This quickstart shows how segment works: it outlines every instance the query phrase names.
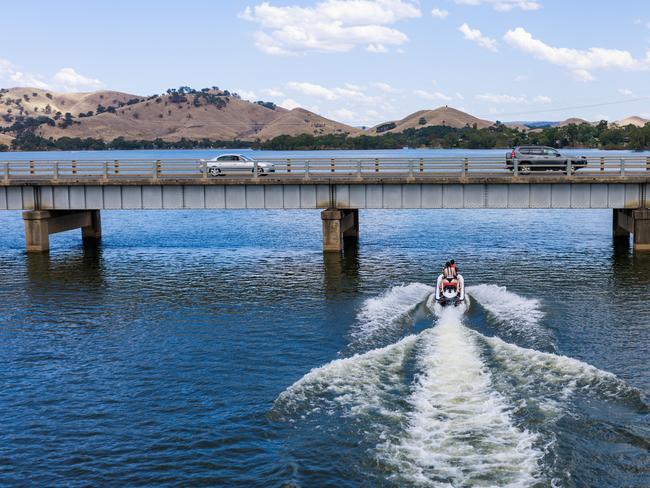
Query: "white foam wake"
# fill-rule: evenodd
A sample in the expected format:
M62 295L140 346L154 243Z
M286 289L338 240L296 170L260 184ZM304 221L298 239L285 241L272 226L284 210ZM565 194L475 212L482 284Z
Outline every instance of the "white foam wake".
M282 416L299 412L305 415L318 410L339 405L346 407L346 414L358 415L364 413L372 413L384 416L401 415L394 409L400 396L404 394L406 387L402 381L405 360L412 350L418 337L411 335L391 345L347 358L335 360L321 367L313 369L279 395L274 404L274 411Z
M542 396L547 400L553 397L559 401L568 399L572 394L579 390L611 398L620 398L630 395L636 398L640 398L640 392L612 373L601 370L591 365L576 359L561 355L543 352L518 346L504 341L498 337L486 337L474 332L490 346L494 359L498 362L500 369L510 377L518 387L525 388L528 396L533 395ZM511 380L509 384L514 385Z
M412 406L406 429L396 442L387 442L380 446L381 458L396 471L395 478L402 482L427 486L530 486L536 482L543 453L534 447L536 435L514 425L507 400L494 390L491 380L491 375L482 359L479 348L471 332L460 323L460 314L454 309L445 309L436 327L423 332L419 343L418 366L421 372L417 375L409 402Z
M381 296L367 299L357 317L357 322L353 328L351 334L353 342L357 345L365 345L374 343L378 338L385 338L388 334L399 332L399 326L400 320L406 317L436 289L432 287L421 283L413 283L406 285L394 286Z
M515 337L520 338L537 345L552 346L554 341L551 332L540 324L544 314L539 300L526 298L509 291L504 287L491 284L481 284L474 286L468 287L468 294L478 301L496 320L498 326L502 332Z

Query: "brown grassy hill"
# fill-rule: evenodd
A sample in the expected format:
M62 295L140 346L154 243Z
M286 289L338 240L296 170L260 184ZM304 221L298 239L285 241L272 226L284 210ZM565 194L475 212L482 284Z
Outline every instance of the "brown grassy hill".
M396 127L380 132L400 132L410 128L421 128L434 125L444 125L455 128L462 128L468 125L472 127L475 123L478 128L485 128L494 125L492 121L483 120L461 111L450 107L445 106L437 108L433 110L422 110L409 115L401 120L383 123L371 129L370 132L376 134L377 128L394 123Z
M646 123L650 122L650 120L637 116L631 116L618 121L612 123L620 127L624 127L628 125L633 125L637 127L644 127Z
M62 115L68 112L76 117L81 113L86 113L90 111L95 111L98 105L109 106L117 106L121 104L126 104L129 100L144 99L136 95L106 90L88 93L59 93L52 91L26 87L28 88L12 88L0 91L0 125L5 127L12 124L14 120L8 120L3 116L23 116L32 117L45 116L52 117L59 111Z
M263 140L270 139L282 135L290 135L294 136L302 134L307 134L316 136L328 134L342 134L346 133L353 136L360 135L363 131L341 123L325 118L307 110L300 108L296 108L285 113L271 122L260 131L256 136Z
M75 123L65 128L59 127L42 126L41 134L46 137L90 137L110 140L121 136L127 139L139 139L152 140L158 138L168 141L175 141L184 138L193 140L207 138L214 140L254 139L259 131L287 111L281 108L272 109L217 92L210 92L214 97L198 99L196 103L191 95L178 99L170 95L150 98L136 104L120 107L113 113L104 113L90 117L75 119Z
M296 135L304 133L318 135L337 133L360 134L358 129L324 118L303 109L288 110L269 104L255 103L243 100L227 91L216 88L197 90L170 90L165 94L146 97L111 91L101 91L90 93L60 93L30 88L14 88L0 92L0 127L7 127L26 118L44 116L54 120L54 124L41 124L35 133L47 138L73 137L101 139L107 141L120 137L129 139L177 141L183 138L194 140L206 138L213 140L263 140L285 134Z
M7 134L0 133L0 144L10 146L13 139L13 137Z
M589 124L591 123L586 120L581 118L573 117L565 120L559 123L558 126L561 127L567 126L573 124L578 125L585 124Z

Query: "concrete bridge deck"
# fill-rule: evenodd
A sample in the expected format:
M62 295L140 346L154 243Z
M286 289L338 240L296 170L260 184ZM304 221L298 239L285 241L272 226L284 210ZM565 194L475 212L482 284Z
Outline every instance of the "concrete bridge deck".
M30 250L46 250L49 246L46 238L51 233L76 227L84 228L83 235L100 238L99 210L110 209L327 209L323 214L324 246L326 250L339 250L344 238L358 234L358 209L440 209L444 208L491 209L615 209L617 233L634 233L635 249L650 249L650 216L646 219L650 205L650 158L640 157L588 160L586 166L577 169L569 162L563 167L552 166L523 175L516 166L509 170L504 161L485 158L474 160L393 159L387 160L274 160L276 173L260 177L255 170L248 174L218 177L209 177L205 162L169 160L87 161L24 161L0 162L0 210L25 210L27 234L44 236L40 240L27 238ZM54 222L47 231L39 222ZM91 212L80 217L74 212Z

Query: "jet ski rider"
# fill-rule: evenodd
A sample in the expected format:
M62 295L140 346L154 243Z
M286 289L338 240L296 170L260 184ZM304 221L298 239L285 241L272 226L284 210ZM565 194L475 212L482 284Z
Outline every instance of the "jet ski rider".
M458 293L455 299L455 305L457 305L464 300L464 279L460 274L457 265L453 259L447 262L446 262L443 268L442 273L437 279L436 294L436 300L443 304L446 300L442 293L444 288L451 286L455 287Z

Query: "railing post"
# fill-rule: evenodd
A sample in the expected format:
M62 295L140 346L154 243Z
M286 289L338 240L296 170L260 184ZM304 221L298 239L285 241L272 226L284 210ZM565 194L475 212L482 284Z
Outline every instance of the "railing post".
M203 160L202 162L201 160L201 167L202 179L206 180L208 177L208 172L207 161Z
M420 158L419 163L419 170L421 173L424 172L424 163L423 158Z
M572 172L572 166L571 159L567 159L566 164L566 174L567 176L571 176Z
M332 174L333 173L335 172L335 160L333 157L330 161L330 166Z
M75 160L72 160L71 162L72 174L75 175L77 174L77 165Z
M513 161L513 172L514 176L518 176L519 174L519 164L517 159L515 158Z
M361 160L357 160L357 177L358 179L362 179L362 164Z
M310 162L309 160L305 160L305 179L309 179L310 177Z
M5 164L4 180L8 183L10 178L10 163L7 161Z
M31 160L29 162L29 171L30 175L34 175L35 173L35 167L34 162L35 161Z
M292 161L291 159L287 159L287 173L291 173L292 169L291 167L292 165Z
M114 173L115 175L119 174L119 162L118 160L114 160L114 165L113 163L114 169Z
M102 177L104 181L108 180L108 161L103 161L103 165L102 167L103 173Z
M258 177L258 162L255 158L253 166L253 176L256 180Z
M408 161L409 177L409 178L413 178L414 177L413 172L413 162L414 161L410 160Z
M376 158L374 161L375 171L377 174L379 171L379 159Z
M646 157L646 171L649 172L650 172L650 157Z
M603 172L605 171L605 159L606 158L602 157L600 159L600 171Z
M621 176L625 176L625 162L624 158L621 158L620 161L620 174Z
M54 180L58 180L59 178L59 162L57 161L54 162L53 171L53 176Z
M162 164L160 160L156 160L154 170L155 173L154 178L157 179L160 177L161 172L162 168Z
M465 158L463 164L463 171L464 175L468 175L467 174L469 170L469 159L467 158Z

